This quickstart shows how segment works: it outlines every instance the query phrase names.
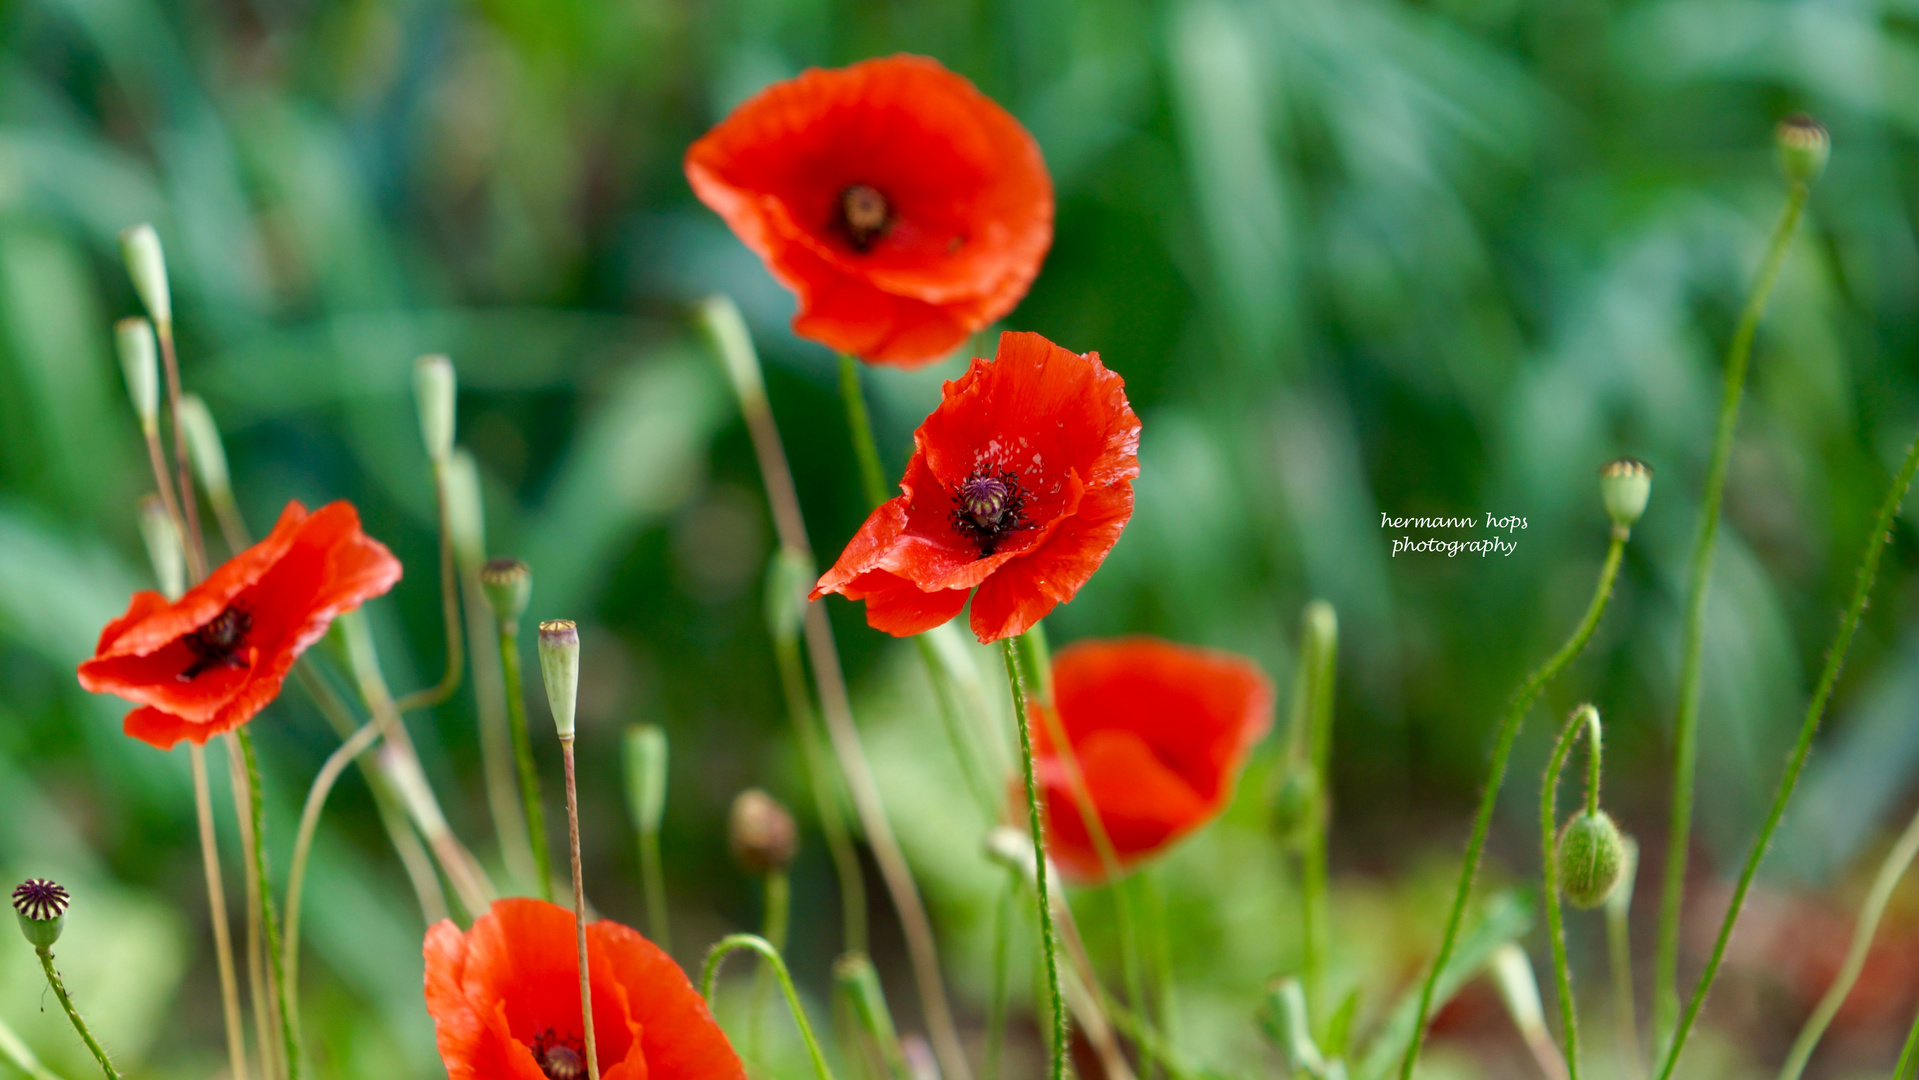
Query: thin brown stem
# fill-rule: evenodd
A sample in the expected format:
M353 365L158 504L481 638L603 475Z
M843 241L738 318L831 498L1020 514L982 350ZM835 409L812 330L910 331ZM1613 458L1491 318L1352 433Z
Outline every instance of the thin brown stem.
M586 911L583 890L582 862L575 775L574 738L564 736L561 740L564 765L573 897L578 955L578 967L583 1014L584 1042L590 1080L599 1080L600 1072L597 1057L586 930Z
M235 1080L247 1080L245 1053L244 1022L238 997L237 976L233 953L203 746L189 742L189 754L195 792L195 802L208 896L209 913L215 944L231 1077Z
M202 579L207 571L203 556L185 543L186 527L165 460L165 453L157 425L143 432L150 464L162 504L180 537L187 561L188 570L195 581Z
M183 539L186 548L189 570L196 582L208 573L204 540L199 521L187 443L180 422L180 402L182 393L171 319L157 321L156 330L160 345L168 393L168 408L175 452L175 469L178 479L179 509L185 524Z

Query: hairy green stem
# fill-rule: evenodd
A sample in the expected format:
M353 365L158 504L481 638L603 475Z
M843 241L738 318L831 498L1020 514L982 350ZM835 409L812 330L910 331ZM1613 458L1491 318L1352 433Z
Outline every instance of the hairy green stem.
M1699 528L1691 553L1683 622L1678 714L1675 725L1673 787L1654 975L1656 1044L1664 1046L1672 1032L1677 1005L1677 972L1679 928L1689 850L1696 765L1703 635L1707 595L1731 451L1757 325L1777 281L1809 192L1805 184L1793 184L1755 284L1729 346Z
M47 979L68 1018L102 1069L108 1080L119 1080L118 1075L105 1051L96 1040L72 1001L60 975L53 965L52 953L48 947L37 947L36 951Z
M233 731L242 754L248 783L252 829L251 857L260 883L264 947L270 969L270 981L276 991L281 1041L284 1048L283 1066L288 1080L299 1080L301 1069L300 1048L291 1017L291 989L288 985L282 962L279 922L273 901L264 834L264 802L256 753L246 727L242 725Z
M1481 797L1463 865L1438 952L1424 980L1400 1074L1402 1080L1411 1080L1422 1044L1438 983L1456 944L1513 744L1528 710L1541 691L1585 648L1607 606L1630 530L1616 524L1592 600L1578 627L1563 646L1527 678L1514 696L1499 725L1489 776Z
M1587 814L1597 814L1601 773L1602 733L1599 715L1591 705L1581 705L1564 726L1550 756L1541 793L1541 844L1546 914L1563 1029L1564 1053L1568 1080L1580 1080L1577 1012L1566 945L1557 871L1557 794L1563 766L1583 731L1588 737L1588 777L1585 806Z
M1682 1014L1658 1075L1659 1080L1670 1080L1710 986L1715 979L1746 897L1793 792L1868 601L1883 550L1919 463L1919 438L1915 440L1886 495L1865 546L1852 595L1802 723L1801 729L1766 819L1749 852L1705 968Z
M541 898L552 902L552 875L539 778L528 731L522 684L522 669L516 621L501 619L498 635L508 719L525 817Z
M758 953L772 968L782 988L797 1028L808 1051L818 1080L833 1080L833 1075L827 1064L803 1007L787 967L779 951L762 937L749 934L731 934L717 942L707 956L702 972L701 994L710 1004L713 999L714 986L721 963L727 955L740 949L748 949Z
M776 951L785 949L791 904L790 880L784 869L767 872L764 878L762 936ZM762 964L755 974L749 1001L749 1044L751 1057L758 1059L761 1055L764 1003L765 996L770 990L770 965Z
M1039 925L1050 1008L1051 1047L1049 1076L1054 1080L1063 1080L1067 1050L1068 1024L1061 991L1057 941L1052 912L1049 883L1049 865L1046 853L1026 692L1022 686L1018 647L1013 639L1003 639L1001 643L1020 741L1023 775L1029 824L1035 859L1035 880Z

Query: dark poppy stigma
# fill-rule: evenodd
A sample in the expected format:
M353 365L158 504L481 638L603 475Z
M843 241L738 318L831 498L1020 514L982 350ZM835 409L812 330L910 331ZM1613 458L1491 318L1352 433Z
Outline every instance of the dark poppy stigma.
M840 203L840 224L856 250L865 251L888 231L892 221L891 209L885 196L876 188L862 184L855 184L842 191Z
M69 895L63 887L47 879L33 878L24 882L12 892L12 905L19 914L27 918L42 922L54 919L64 914L69 903Z
M549 1028L535 1039L532 1051L536 1062L549 1080L581 1080L586 1076L587 1070L581 1042L576 1038L558 1035L553 1029Z
M208 623L185 637L185 645L196 657L195 661L178 676L179 681L189 682L207 670L219 667L245 667L237 654L252 626L252 616L239 606L230 606Z
M1002 536L1028 525L1023 509L1027 496L1016 475L1009 471L977 470L958 486L954 496L957 506L952 512L952 520L956 529L978 544L981 557L993 555Z

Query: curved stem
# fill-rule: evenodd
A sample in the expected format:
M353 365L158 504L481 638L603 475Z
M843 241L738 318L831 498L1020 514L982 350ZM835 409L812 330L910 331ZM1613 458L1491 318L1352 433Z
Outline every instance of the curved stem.
M412 692L399 698L395 706L402 713L437 705L448 699L460 685L464 670L464 637L460 605L460 591L454 554L444 460L433 463L439 535L439 569L447 655L444 675L434 686Z
M1596 589L1583 619L1567 642L1519 687L1499 725L1489 777L1480 800L1461 873L1438 952L1423 983L1413 1028L1402 1063L1401 1080L1410 1080L1420 1051L1437 986L1456 943L1510 754L1526 712L1541 691L1582 651L1598 624L1608 602L1630 530L1615 526Z
M888 500L887 486L860 381L858 361L848 353L839 356L839 381L850 433L860 472L863 492L870 506L876 506Z
M600 1080L593 1013L586 927L586 912L583 893L583 879L575 775L574 737L562 736L560 740L563 752L566 801L568 818L572 884L578 958L578 968L583 1017L585 1050L590 1080Z
M1848 997L1864 965L1879 923L1899 881L1919 851L1919 815L1916 815L1886 857L1863 906L1843 964L1834 981L1800 1031L1779 1074L1780 1080L1797 1080L1828 1026Z
M1769 813L1748 855L1708 961L1680 1019L1658 1075L1660 1080L1670 1080L1686 1041L1720 965L1747 894L1793 792L1866 605L1882 553L1899 510L1919 464L1919 439L1915 439L1885 498L1866 543L1852 597L1833 642Z
M762 937L778 951L785 948L790 910L790 880L784 870L774 870L765 875L764 882ZM749 1001L749 1042L751 1057L760 1058L764 998L769 989L770 968L763 964L755 974Z
M294 989L289 995L288 1020L296 1038L304 1037L298 1007L298 979L300 920L305 872L325 802L338 778L351 763L379 737L377 725L369 722L355 732L329 755L311 785L301 814L290 864L287 890L284 955L282 967L287 985Z
M1912 1080L1919 1075L1919 1016L1915 1016L1915 1020L1892 1075L1892 1080Z
M775 653L790 714L806 765L817 812L838 879L843 921L843 950L864 953L867 947L867 899L862 868L844 822L838 791L810 703L799 642L795 635L775 639Z
M1579 1080L1580 1071L1578 1045L1577 1013L1567 954L1557 872L1557 794L1563 765L1583 731L1588 734L1589 771L1586 796L1586 813L1597 814L1602 746L1602 732L1598 712L1590 705L1583 705L1573 714L1561 732L1550 757L1541 794L1541 844L1546 912L1562 1021L1567 1080Z
M1048 994L1050 999L1052 1036L1049 1074L1052 1080L1060 1080L1064 1075L1068 1033L1067 1019L1061 992L1057 941L1054 927L1048 880L1050 876L1035 771L1035 764L1026 693L1023 688L1015 641L1004 638L1001 642L1021 745L1022 766L1029 824L1035 859L1035 885Z
M281 1042L284 1047L284 1069L288 1080L299 1080L301 1067L299 1045L291 1020L291 990L287 983L282 961L278 919L273 901L264 839L264 804L257 758L245 725L233 731L243 757L248 781L252 828L252 858L261 887L261 905L265 952L271 971L271 982L276 990Z
M527 728L517 624L510 620L500 620L498 637L508 718L521 795L541 898L552 902L552 875L538 773Z
M1806 186L1794 184L1789 191L1786 205L1729 347L1699 528L1691 553L1683 627L1678 716L1675 724L1673 788L1654 977L1656 1043L1663 1046L1672 1030L1677 1001L1677 970L1679 927L1689 849L1696 760L1705 605L1734 434L1757 325L1778 278L1808 194Z
M119 1080L118 1075L105 1051L95 1039L74 1005L57 970L53 967L51 950L45 947L36 947L36 952L41 962L46 978L70 1021L102 1069L108 1080Z
M196 813L208 895L209 913L215 943L230 1071L233 1080L247 1080L243 1019L239 1002L237 977L221 871L203 745L189 742L189 754L195 794Z
M727 955L740 949L749 949L759 953L772 968L781 985L797 1027L810 1055L818 1080L833 1080L833 1075L827 1065L801 1003L789 972L778 950L760 936L748 934L731 934L717 942L709 953L702 972L701 993L708 1002L712 1002L714 985L721 963Z

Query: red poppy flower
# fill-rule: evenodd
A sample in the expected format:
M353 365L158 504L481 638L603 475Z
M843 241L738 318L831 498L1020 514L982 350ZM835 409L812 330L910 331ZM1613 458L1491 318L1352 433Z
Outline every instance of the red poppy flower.
M94 657L79 665L79 681L88 691L114 694L143 706L126 715L124 731L164 750L184 738L200 744L249 720L276 697L296 657L325 633L333 618L390 589L401 576L401 566L385 547L363 534L355 508L337 501L311 514L295 501L289 504L269 536L224 564L173 603L152 590L135 593L126 612L103 629Z
M1147 636L1075 644L1059 651L1053 662L1054 708L1121 868L1153 855L1214 818L1228 802L1248 752L1270 727L1275 689L1253 663L1234 654L1178 645ZM1033 723L1037 779L1041 787L1050 854L1063 873L1078 880L1100 882L1106 875L1052 735L1045 704L1036 702ZM1023 814L1025 789L1017 784L1012 795Z
M900 637L926 631L956 616L972 591L971 627L983 643L1022 633L1082 587L1109 552L1132 514L1140 424L1126 400L1122 378L1104 367L1096 353L1075 354L1034 333L1002 333L995 362L976 359L962 378L943 384L943 401L918 429L899 495L874 511L810 595L813 600L831 592L866 601L869 625Z
M795 332L873 362L915 367L952 351L971 333L1008 313L1026 293L1051 243L1054 205L1051 181L1036 143L1014 118L965 79L926 57L894 56L832 70L813 69L756 94L688 150L684 165L691 187L800 299Z
M500 899L465 933L447 919L430 928L424 945L426 1005L436 1024L438 1047L450 1080L583 1080L587 1075L574 917L568 909L533 898ZM603 1080L744 1080L744 1068L696 990L669 956L632 929L603 919L586 927L597 1059Z

